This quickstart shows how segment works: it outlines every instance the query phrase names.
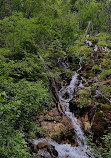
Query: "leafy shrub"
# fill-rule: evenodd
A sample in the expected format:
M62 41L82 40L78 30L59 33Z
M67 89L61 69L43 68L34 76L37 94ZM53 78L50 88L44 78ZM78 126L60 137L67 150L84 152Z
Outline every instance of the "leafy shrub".
M25 158L29 158L32 156L29 153L29 148L28 150L27 144L24 139L23 136L23 134L21 132L17 131L11 131L11 133L8 133L9 131L7 132L7 134L5 130L4 133L2 133L4 135L0 135L1 138L0 139L1 139L0 144L0 157L5 158L16 158L14 157L18 158L22 158L21 157ZM0 133L1 134L1 132Z
M27 144L22 136L22 132L25 132L26 136L28 135L29 131L35 131L37 134L42 135L42 133L39 128L35 129L34 126L32 116L35 115L40 112L45 108L49 108L51 96L44 84L43 81L40 80L36 82L30 82L23 79L18 82L14 83L14 79L10 78L11 77L6 78L3 76L0 77L0 86L1 90L0 97L0 119L1 117L0 132L1 141L0 143L1 147L0 151L1 157L4 157L9 158L9 157L13 158L17 157L18 158L25 157L27 158L31 156L28 152Z
M111 158L111 133L106 134L108 135L104 135L103 139L105 143L105 147L103 148L102 149L102 156L105 158Z
M99 70L99 66L98 65L94 65L92 68L92 72L93 70L94 72Z
M109 69L111 68L111 60L106 59L108 60L104 59L103 59L103 64L104 68Z
M79 90L78 95L79 96L78 101L79 104L78 105L80 108L85 107L88 103L88 99L90 95L88 90Z
M92 71L95 75L96 74L98 73L100 69L98 65L97 64L92 67Z
M100 75L100 80L106 80L111 74L111 70L103 70Z

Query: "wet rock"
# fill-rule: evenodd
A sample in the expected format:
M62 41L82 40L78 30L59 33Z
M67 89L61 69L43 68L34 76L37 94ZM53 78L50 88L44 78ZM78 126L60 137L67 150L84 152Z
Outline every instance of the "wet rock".
M34 152L37 152L38 150L37 146L38 145L34 144Z
M49 152L48 152L46 148L42 149L41 151L41 148L38 152L38 154L37 158L52 158L52 157Z
M49 144L48 142L44 141L43 142L39 142L37 146L38 149L47 148L48 148Z
M57 157L58 156L58 152L56 151L54 146L53 145L49 145L47 149L47 150L53 158Z
M73 98L69 103L69 108L72 113L73 113L78 110L77 103Z
M38 154L37 158L57 158L58 157L58 153L53 145L50 145L48 142L44 141L43 142L39 142L38 145L35 145L34 143L34 152L36 152ZM35 158L34 154L35 155L36 154L33 153L33 158Z

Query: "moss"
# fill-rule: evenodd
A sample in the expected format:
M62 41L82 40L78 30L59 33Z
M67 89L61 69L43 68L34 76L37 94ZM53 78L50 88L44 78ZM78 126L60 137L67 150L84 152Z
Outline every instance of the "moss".
M99 70L99 66L97 64L92 67L92 71L96 72L97 71Z
M102 108L101 108L104 113L110 113L111 111L111 105L107 104L102 105Z
M91 92L93 96L95 94L97 89L98 89L99 85L98 81L96 84L95 82L92 86Z
M102 111L98 111L95 116L95 118L92 128L94 132L98 132L94 134L98 136L101 135L99 136L103 135L104 131L107 127L108 123L106 118L104 117L104 113Z

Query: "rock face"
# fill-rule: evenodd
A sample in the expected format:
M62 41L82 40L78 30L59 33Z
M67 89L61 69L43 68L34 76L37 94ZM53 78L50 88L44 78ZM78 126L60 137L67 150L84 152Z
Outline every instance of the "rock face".
M45 137L53 139L59 143L63 143L65 142L70 143L74 145L76 142L74 128L71 121L65 114L62 116L61 117L57 109L55 108L51 109L53 110L47 111L45 116L41 115L39 119L38 118L37 122L42 128L45 135Z

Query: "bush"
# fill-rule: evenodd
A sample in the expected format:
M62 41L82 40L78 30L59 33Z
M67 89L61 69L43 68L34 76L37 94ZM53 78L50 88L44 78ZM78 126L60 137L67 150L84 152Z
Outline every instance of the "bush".
M36 82L30 82L23 79L18 82L14 82L14 79L13 79L9 77L5 78L6 77L2 76L0 78L0 87L1 91L0 96L0 116L1 120L0 129L0 140L1 138L0 147L1 145L0 152L0 156L6 158L21 158L21 157L25 158L29 158L31 156L29 155L27 145L22 135L25 133L25 137L27 136L30 131L38 133L42 136L42 132L36 128L34 128L35 124L33 122L32 116L34 116L40 113L43 109L48 108L49 109L51 96L44 84L43 81L40 80Z
M102 149L102 156L105 158L111 158L111 133L106 134L108 135L104 135L103 139L105 143L105 147L103 148Z
M27 144L24 139L23 136L23 134L22 133L18 131L14 131L10 133L8 133L9 131L6 133L6 130L5 133L2 133L4 135L1 135L0 147L0 157L3 158L23 158L21 157L25 158L29 158L32 156L29 153L29 148L28 150ZM0 133L1 134L1 131Z
M99 66L98 65L94 65L92 68L92 70L95 74L98 73L99 69Z
M111 70L103 70L100 75L100 80L106 80L111 74Z
M88 103L88 101L89 95L90 95L88 90L80 90L78 93L79 96L78 101L79 104L77 105L81 108L85 107Z

